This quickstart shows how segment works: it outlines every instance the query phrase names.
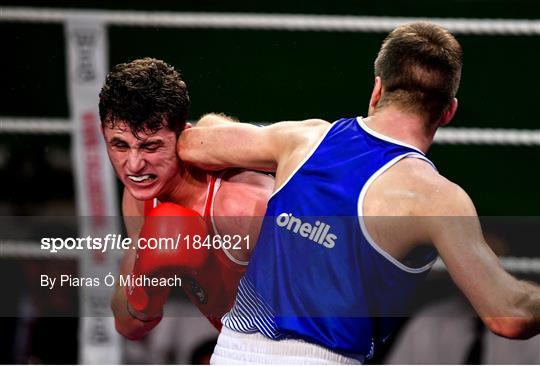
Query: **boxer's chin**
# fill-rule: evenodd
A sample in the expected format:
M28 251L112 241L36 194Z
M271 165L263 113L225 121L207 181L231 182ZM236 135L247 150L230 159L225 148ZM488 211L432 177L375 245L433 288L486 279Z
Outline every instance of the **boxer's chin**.
M125 187L127 188L129 192L136 200L143 201L149 200L153 199L157 197L159 192L159 184L157 179L149 184L139 184L129 181L125 183Z

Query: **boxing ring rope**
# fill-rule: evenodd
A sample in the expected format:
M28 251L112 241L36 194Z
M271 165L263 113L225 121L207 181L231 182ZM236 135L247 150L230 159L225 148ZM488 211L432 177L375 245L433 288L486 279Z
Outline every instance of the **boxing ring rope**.
M84 15L98 18L109 24L128 26L154 27L202 28L269 30L347 32L387 32L404 23L429 19L427 18L367 16L312 15L266 14L219 13L197 13L187 12L183 13L104 10L82 10L43 8L5 7L1 10L0 19L6 21L29 22L63 22L69 17ZM467 34L528 35L535 36L540 35L540 21L534 20L474 19L446 18L429 18L430 21L440 24L456 34Z
M428 20L440 24L456 34L518 36L540 36L540 20L432 18L417 18L366 16L268 14L218 13L186 13L104 10L83 10L51 8L9 7L0 7L0 22L43 23L54 23L63 24L66 29L69 22L82 19L86 21L90 19L105 25L144 27L162 27L196 29L235 29L269 31L336 32L346 32L387 33L400 24L421 20ZM436 144L494 145L521 146L540 146L540 130L475 128L457 128L447 127L438 131L435 137ZM66 118L36 118L0 116L0 134L51 135L63 135L73 137L76 133L76 120L73 116ZM62 250L52 253L41 249L38 241L16 241L0 239L0 259L46 259L83 261L81 251ZM524 257L502 257L501 261L505 269L514 273L539 275L540 271L540 258ZM99 363L86 356L86 352L93 353L115 353L100 349L93 350L89 347L81 347L83 363ZM439 258L433 268L438 272L446 272L446 267Z
M508 256L504 257L499 258L504 268L508 271L515 274L533 274L535 275L540 273L540 258L528 257L517 257ZM446 267L442 260L439 257L433 266L433 270L438 271L446 271Z
M94 17L108 24L128 26L155 27L198 28L264 30L347 32L387 32L401 24L428 18L382 17L383 16L347 16L268 14L214 13L190 13L96 10L84 10L22 7L2 7L0 11L0 21L21 22L62 23L73 17ZM517 145L540 146L540 130L457 128L449 128L441 129L436 135L435 142L441 144L456 144ZM540 20L470 19L448 18L429 18L432 21L439 23L455 33L480 35L484 34L497 35L521 35L536 36L540 35ZM62 134L72 132L68 120L52 119L35 119L0 117L0 133L34 134Z
M304 31L349 32L387 32L401 24L428 18L382 17L378 16L347 16L268 14L214 13L190 13L96 10L85 10L19 7L2 7L0 11L0 21L21 22L62 23L73 17L94 17L108 24L128 26L155 27L234 29ZM442 144L458 144L517 145L540 146L540 130L489 129L467 128L444 128L437 133L435 142ZM480 35L484 34L499 35L525 35L536 36L540 35L540 20L470 19L448 18L429 18L432 21L439 23L455 33ZM0 133L36 134L59 133L69 133L71 129L68 120L52 119L33 119L0 117Z
M0 116L0 134L33 134L37 135L42 134L56 134L69 135L72 131L72 123L68 120L64 119L46 118L13 118Z
M51 253L40 249L40 243L36 241L24 241L0 240L0 258L40 259L76 260L79 254L77 252L69 250L60 250L54 253Z
M460 128L444 127L438 131L435 137L435 143L440 144L492 145L531 146L540 146L540 130L495 129L483 128ZM0 134L70 134L72 129L70 121L61 119L37 118L32 119L22 118L0 117ZM266 123L254 122L248 122L253 124L260 125Z
M153 27L197 28L263 30L307 31L330 32L387 32L404 23L422 20L427 20L439 23L454 33L478 35L515 35L540 36L540 20L433 18L419 18L363 16L266 14L218 13L189 13L100 10L85 10L20 7L1 7L0 12L0 21L9 22L44 23L65 23L69 18L84 17L93 17L109 25ZM540 130L495 129L485 128L457 128L447 127L438 131L434 143L443 144L508 145L517 146L540 146ZM69 119L47 118L17 118L0 116L0 134L54 134L71 135L73 125ZM0 241L0 257L23 257L46 258L50 254L44 254L39 248L39 243ZM540 258L527 258L505 257L501 259L506 269L516 272L533 272L540 273ZM433 268L441 270L445 268L440 259ZM64 258L76 259L78 255L66 252Z

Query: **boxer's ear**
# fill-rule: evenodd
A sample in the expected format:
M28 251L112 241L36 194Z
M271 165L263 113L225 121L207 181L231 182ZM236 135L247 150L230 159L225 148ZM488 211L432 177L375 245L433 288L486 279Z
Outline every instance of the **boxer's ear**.
M190 123L188 121L185 125L184 130L188 129L193 127L194 126Z
M457 98L453 98L453 99L449 105L445 110L439 121L439 126L444 126L449 124L455 115L456 112L458 107L458 102Z
M379 101L381 100L383 90L381 78L377 76L376 75L373 88L369 104L368 113L368 115L372 115L374 113Z

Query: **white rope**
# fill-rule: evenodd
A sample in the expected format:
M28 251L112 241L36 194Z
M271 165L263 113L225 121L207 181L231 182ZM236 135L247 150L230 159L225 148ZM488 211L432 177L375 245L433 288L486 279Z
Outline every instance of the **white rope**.
M33 259L76 259L85 252L78 250L60 250L54 254L45 250L41 250L39 242L23 241L12 241L0 240L0 258ZM501 262L506 270L513 273L527 273L540 274L540 258L528 257L502 257ZM437 271L445 271L446 267L440 258L434 264L433 269Z
M435 142L441 144L473 144L496 145L517 145L540 146L540 130L518 130L514 129L462 128L455 128L445 127L438 130L435 137Z
M348 32L388 32L399 25L420 20L427 20L438 23L456 34L521 35L540 35L540 20L496 19L433 18L408 18L402 17L319 15L262 14L228 13L189 13L129 11L107 10L82 10L43 8L3 7L0 11L0 20L6 21L60 23L71 17L86 16L95 17L113 25L151 27L204 28L267 30L308 31Z
M41 250L39 242L25 241L18 241L0 240L0 258L10 258L33 259L77 259L79 255L76 251L68 250L60 250L55 253L43 250Z
M528 257L501 257L500 259L503 266L508 272L526 274L526 273L533 274L540 274L540 258ZM443 261L439 257L433 266L433 270L438 271L446 271L446 267Z
M0 134L70 134L72 130L72 124L69 120L49 118L20 118L0 117Z
M446 127L439 130L435 137L435 143L442 144L468 144L489 145L540 146L540 130L493 129L467 128L452 128ZM67 134L71 133L71 124L69 120L55 119L34 119L20 118L0 117L0 134ZM260 125L266 125L267 123L251 122L249 123Z

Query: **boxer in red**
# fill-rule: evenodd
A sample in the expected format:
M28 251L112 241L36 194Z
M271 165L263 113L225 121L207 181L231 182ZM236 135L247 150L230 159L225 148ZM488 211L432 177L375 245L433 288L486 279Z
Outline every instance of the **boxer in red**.
M179 247L176 251L129 250L124 254L120 271L121 275L140 274L155 276L170 272L171 267L175 267L182 277L182 287L190 299L217 328L221 327L220 318L233 304L239 280L243 274L257 238L261 218L264 214L268 198L274 186L273 178L268 175L250 171L238 170L211 173L184 164L176 153L176 141L181 132L191 126L186 123L189 100L186 85L177 71L162 61L147 58L115 66L108 75L100 94L99 108L103 132L111 162L117 175L124 185L122 209L127 232L136 244L139 237L175 236L188 229L185 223L203 222L195 231L202 239L238 235L241 239L233 250L219 245L215 248L189 249ZM169 292L167 288L149 288L130 289L117 287L113 296L112 305L118 331L129 339L138 339L160 322L162 308ZM145 216L151 216L153 220L145 220Z

